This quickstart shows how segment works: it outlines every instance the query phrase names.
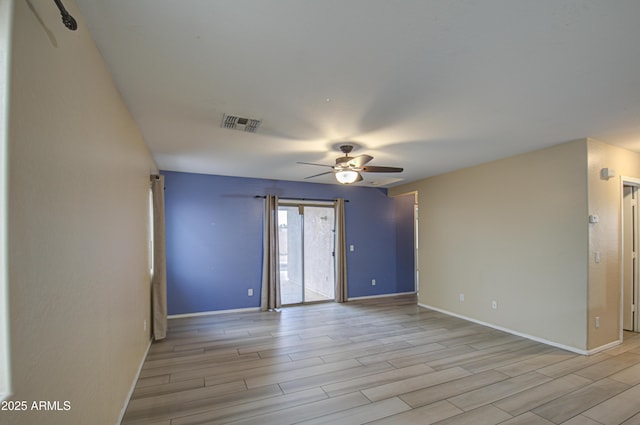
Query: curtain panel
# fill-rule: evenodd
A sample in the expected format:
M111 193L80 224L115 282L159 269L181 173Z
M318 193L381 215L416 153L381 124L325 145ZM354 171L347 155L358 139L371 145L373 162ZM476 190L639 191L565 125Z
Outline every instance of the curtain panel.
M151 176L152 201L153 217L153 236L154 240L153 249L153 271L151 295L152 299L152 326L153 336L155 340L160 340L166 338L167 326L166 271L165 230L164 185L164 176L161 175Z
M346 239L345 220L345 202L343 198L338 198L336 201L336 210L335 249L335 264L336 276L335 301L342 303L348 301L347 268Z
M273 310L281 307L279 257L278 226L278 197L275 195L267 195L265 198L264 221L263 232L263 269L262 274L261 307L261 311Z

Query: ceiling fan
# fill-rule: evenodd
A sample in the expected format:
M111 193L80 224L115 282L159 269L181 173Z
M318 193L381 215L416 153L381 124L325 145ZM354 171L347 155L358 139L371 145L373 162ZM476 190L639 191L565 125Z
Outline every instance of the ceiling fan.
M327 167L334 169L304 178L308 179L331 173L334 173L338 182L344 184L350 184L364 180L363 179L361 172L380 172L385 173L402 172L404 168L394 167L372 166L365 165L374 158L369 155L361 155L354 157L349 156L353 149L353 145L340 145L340 151L345 155L340 157L336 158L335 165L330 165L302 162L296 162L302 164Z

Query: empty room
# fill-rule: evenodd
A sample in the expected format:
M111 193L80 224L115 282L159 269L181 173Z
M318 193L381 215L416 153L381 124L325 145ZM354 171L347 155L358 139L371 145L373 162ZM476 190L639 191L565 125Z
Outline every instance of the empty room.
M579 425L640 424L640 270L638 266L640 162L640 2L629 0L508 1L504 0L272 0L200 1L0 0L0 425L67 424L178 425L213 424L558 424Z

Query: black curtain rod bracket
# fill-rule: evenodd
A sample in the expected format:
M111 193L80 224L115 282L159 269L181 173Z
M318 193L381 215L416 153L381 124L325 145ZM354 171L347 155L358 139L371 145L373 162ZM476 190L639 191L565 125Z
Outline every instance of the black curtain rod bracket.
M65 26L70 30L74 31L77 30L77 23L75 19L68 13L61 1L62 0L54 0L54 1L60 12L62 17L62 21Z

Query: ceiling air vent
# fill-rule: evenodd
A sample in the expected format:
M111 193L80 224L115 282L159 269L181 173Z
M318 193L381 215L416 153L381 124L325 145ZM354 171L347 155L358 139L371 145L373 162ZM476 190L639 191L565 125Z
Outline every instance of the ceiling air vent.
M255 133L261 122L260 120L249 118L228 114L224 114L222 125L223 128L233 129L241 131L250 132Z

